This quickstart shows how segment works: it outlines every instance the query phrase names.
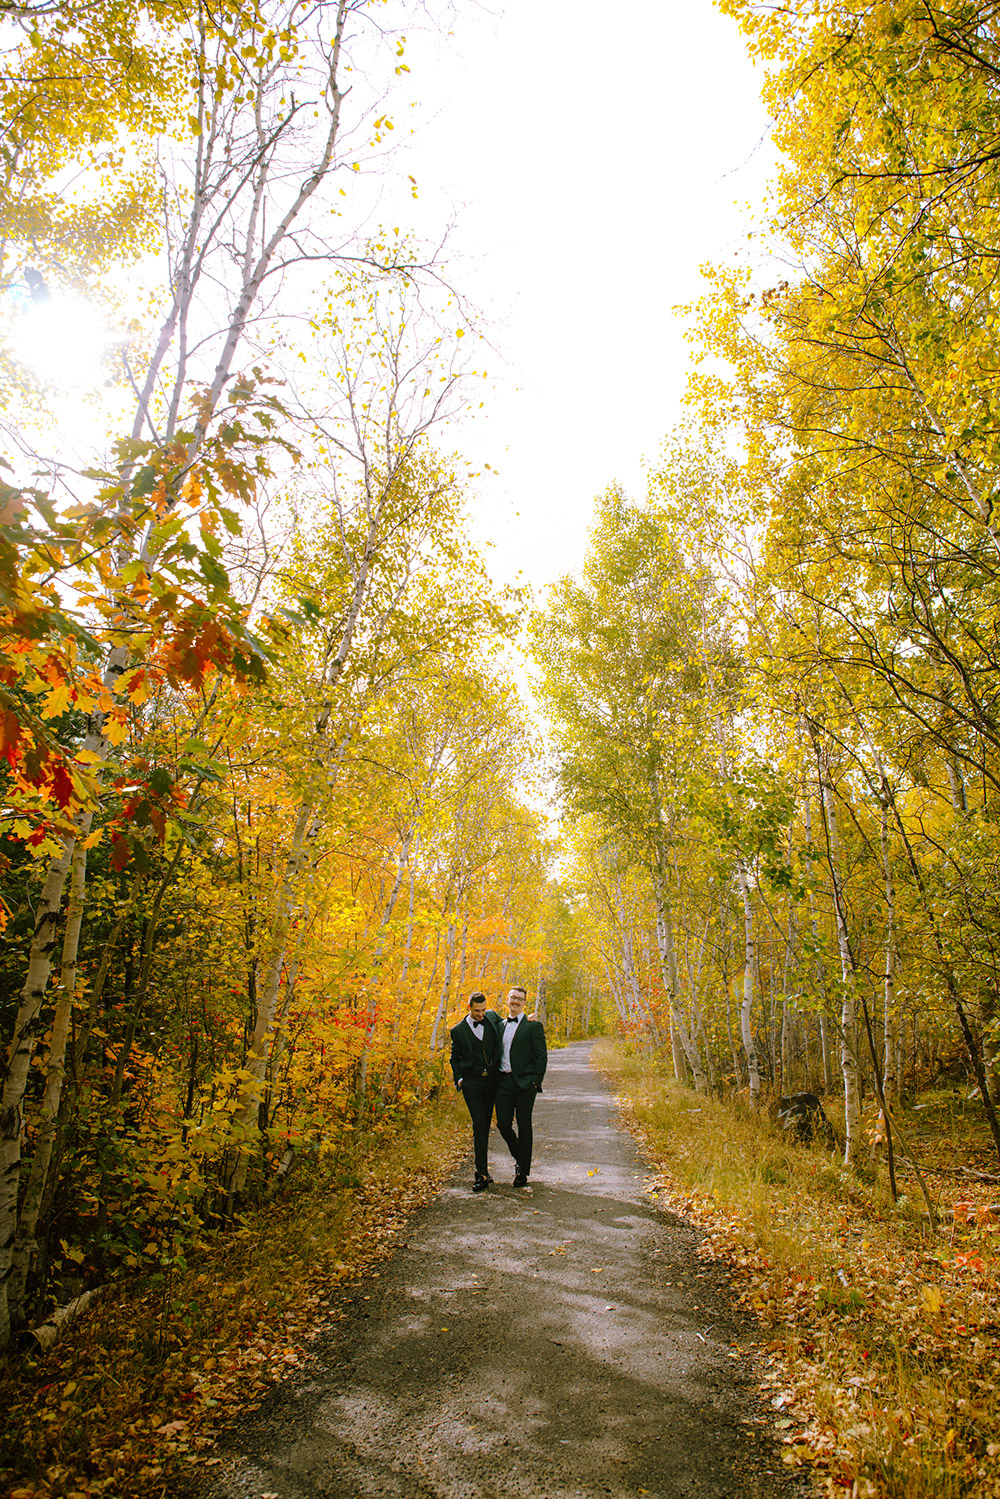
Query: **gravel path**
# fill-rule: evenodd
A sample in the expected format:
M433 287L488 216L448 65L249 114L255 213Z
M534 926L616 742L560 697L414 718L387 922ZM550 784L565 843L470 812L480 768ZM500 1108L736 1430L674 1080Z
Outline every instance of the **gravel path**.
M487 1194L471 1194L471 1163L414 1222L408 1239L378 1273L351 1288L343 1307L349 1314L320 1338L308 1376L279 1387L223 1448L228 1462L204 1499L319 1499L490 1499L509 1496L554 1499L647 1495L676 1499L770 1499L791 1489L756 1396L751 1357L739 1354L754 1333L736 1307L723 1275L696 1257L697 1235L690 1227L657 1211L643 1192L645 1170L631 1139L619 1128L609 1091L588 1066L587 1042L554 1052L535 1114L536 1159L529 1191L511 1189L512 1164L494 1129L491 1169L499 1184Z

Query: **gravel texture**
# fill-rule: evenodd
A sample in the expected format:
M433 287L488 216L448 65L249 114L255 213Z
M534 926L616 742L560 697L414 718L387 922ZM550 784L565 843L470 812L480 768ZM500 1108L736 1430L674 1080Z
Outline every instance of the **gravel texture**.
M608 1088L589 1067L587 1042L551 1053L545 1089L535 1106L536 1161L529 1190L512 1189L513 1165L494 1129L490 1168L498 1183L486 1194L472 1195L471 1136L469 1164L418 1217L397 1252L374 1274L351 1287L339 1309L347 1316L320 1335L307 1373L278 1387L219 1447L226 1464L201 1488L202 1499L383 1499L491 1499L496 1496L566 1499L647 1494L672 1499L766 1499L802 1489L789 1475L757 1395L749 1341L756 1335L735 1302L722 1271L697 1259L698 1232L659 1210L643 1191L646 1171L632 1141L619 1127Z

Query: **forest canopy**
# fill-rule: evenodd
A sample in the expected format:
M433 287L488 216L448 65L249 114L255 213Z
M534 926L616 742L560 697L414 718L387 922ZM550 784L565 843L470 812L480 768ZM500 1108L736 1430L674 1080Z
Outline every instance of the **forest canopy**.
M40 4L4 13L0 353L5 451L0 488L0 924L0 1003L6 1054L0 1115L0 1344L82 1284L157 1264L164 1276L215 1231L365 1138L391 1134L441 1086L444 1039L472 987L497 997L517 977L559 1036L588 1035L608 1019L678 1081L752 1106L798 1091L825 1096L847 1166L858 1166L871 1135L910 1156L907 1091L945 1071L968 1080L999 1156L1000 1008L997 428L999 11L991 5L726 3L760 68L782 163L757 261L708 268L705 297L689 311L695 360L685 422L672 431L641 498L613 484L597 502L587 562L535 608L524 590L498 587L470 541L466 510L479 475L452 449L454 424L483 394L481 329L441 253L371 207L410 82L404 9L392 3ZM527 622L563 824L557 848L543 785L544 742L511 679Z
M409 90L403 7L346 0L314 4L123 5L18 6L4 19L0 359L6 453L0 483L0 747L4 800L0 837L0 1002L6 1058L0 1114L0 1345L48 1306L125 1269L168 1275L214 1231L365 1139L391 1133L441 1085L446 1033L468 990L536 980L547 958L541 913L551 905L549 841L533 788L537 746L505 667L524 600L493 585L468 539L465 506L476 475L441 443L447 423L479 397L473 322L437 251L373 220L364 182L391 171L392 113Z
M642 501L611 489L600 504L582 580L563 579L535 627L543 700L554 722L564 802L572 817L576 879L589 904L592 960L601 970L625 1030L669 1053L676 1078L749 1094L840 1093L847 1161L867 1154L861 1099L874 1096L881 1134L905 1136L904 1091L948 1068L969 1079L998 1153L998 777L997 693L1000 536L995 521L998 204L996 92L1000 17L995 6L827 3L777 8L729 0L763 77L781 165L756 259L708 269L709 289L691 314L696 363L685 422L668 441Z

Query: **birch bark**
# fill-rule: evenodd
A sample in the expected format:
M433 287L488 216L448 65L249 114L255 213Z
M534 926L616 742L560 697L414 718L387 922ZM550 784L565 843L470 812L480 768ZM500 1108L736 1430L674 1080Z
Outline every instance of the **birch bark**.
M895 936L895 909L894 886L888 848L888 808L883 796L881 807L880 826L880 841L886 897L885 953L883 1003L884 1092L887 1102L892 1106L897 1100L896 1048L894 1034L894 1006L893 983Z
M28 1076L40 1026L40 1014L51 970L63 891L76 844L67 841L59 855L51 861L40 896L27 973L7 1057L7 1069L0 1098L0 1349L9 1343L12 1327L9 1293L18 1220L18 1206L23 1128L23 1105Z
M760 1072L752 1026L753 980L756 954L752 906L745 866L741 857L736 858L736 872L744 913L744 962L743 995L739 1016L741 1033L747 1068L750 1100L755 1108L760 1104Z
M85 903L87 851L82 840L77 839L71 862L71 882L62 947L59 989L53 1020L43 1095L35 1127L34 1149L15 1242L9 1292L11 1320L15 1326L23 1325L25 1318L24 1300L28 1276L37 1250L36 1233L40 1209L45 1193L55 1137L65 1069L67 1045L76 990L79 942Z
M859 1158L861 1141L860 1101L857 1064L857 1033L854 988L854 967L844 913L840 867L841 857L835 805L826 746L811 727L811 734L817 759L837 936L841 965L843 996L841 1019L841 1070L843 1079L845 1107L845 1164L854 1165Z
M655 886L657 940L664 988L670 1005L671 1017L693 1077L696 1091L707 1093L707 1078L696 1039L689 1031L681 1010L675 946L673 935L672 914L662 871L658 871Z

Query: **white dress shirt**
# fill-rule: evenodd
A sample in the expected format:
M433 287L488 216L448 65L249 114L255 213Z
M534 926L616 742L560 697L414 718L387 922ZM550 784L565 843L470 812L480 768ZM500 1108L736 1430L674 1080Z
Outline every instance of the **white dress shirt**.
M502 1054L500 1068L501 1072L511 1073L510 1053L512 1041L523 1018L523 1014L519 1016L514 1024L508 1024L505 1020L502 1042Z

